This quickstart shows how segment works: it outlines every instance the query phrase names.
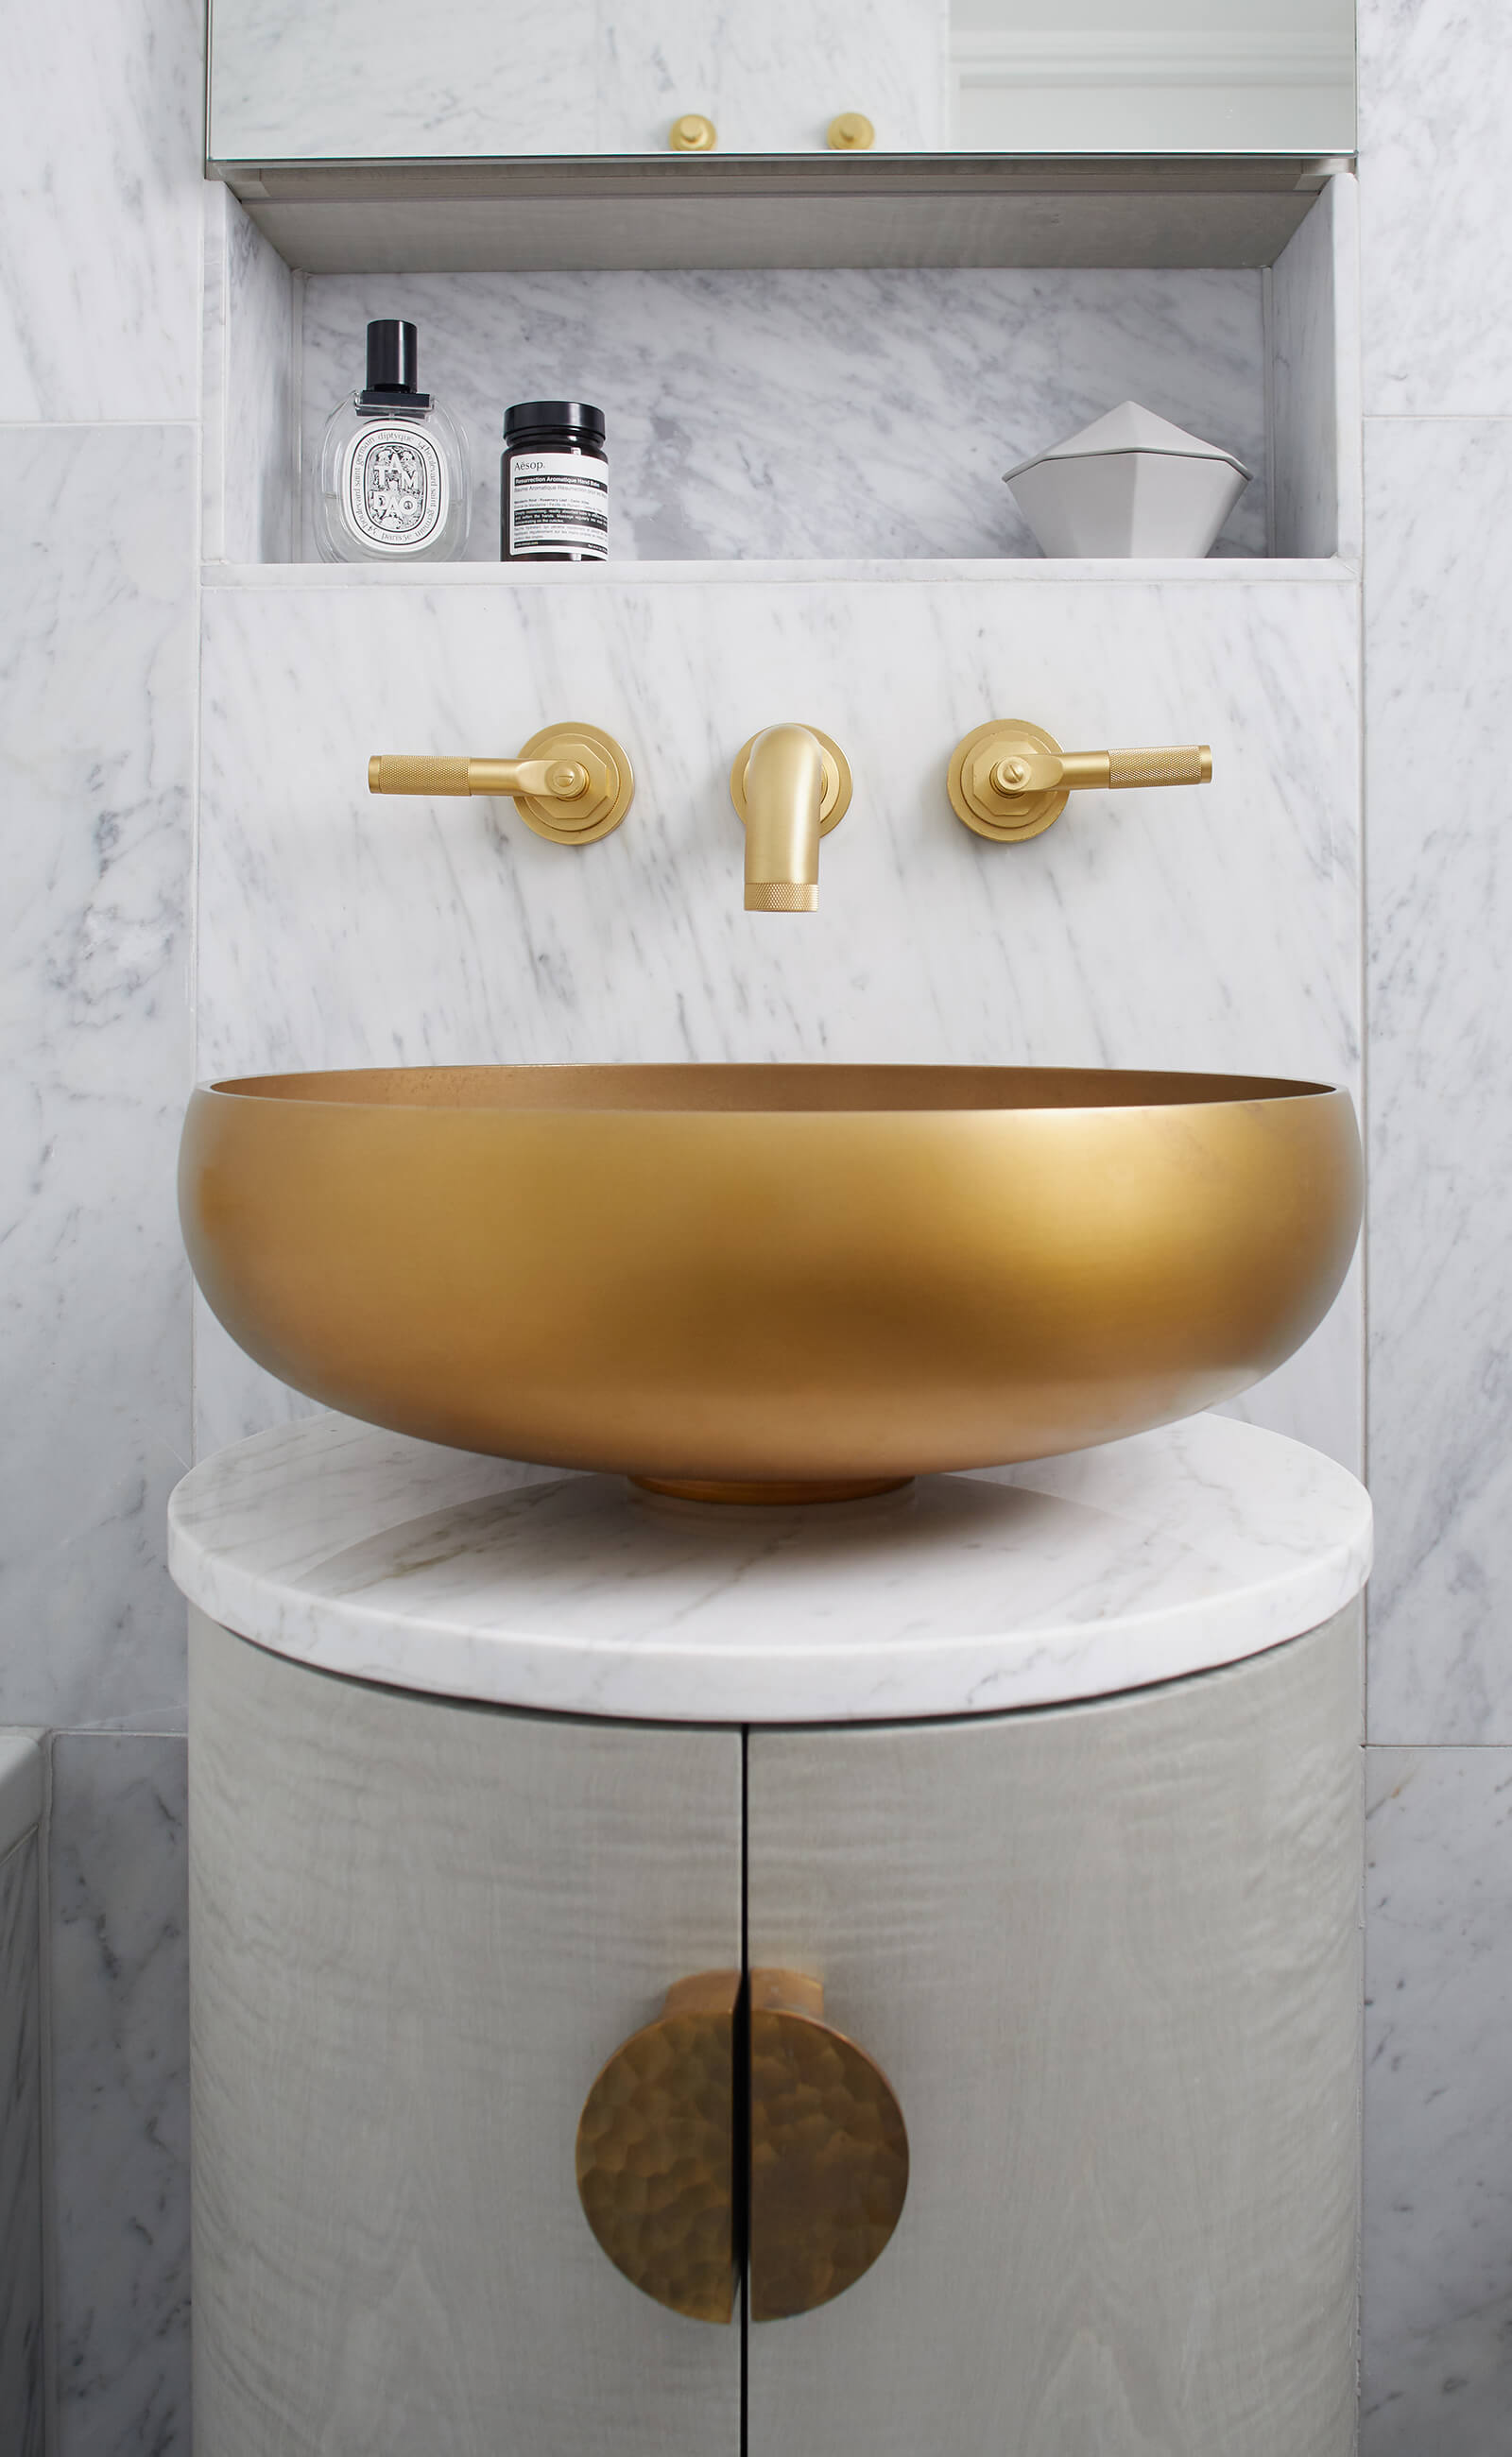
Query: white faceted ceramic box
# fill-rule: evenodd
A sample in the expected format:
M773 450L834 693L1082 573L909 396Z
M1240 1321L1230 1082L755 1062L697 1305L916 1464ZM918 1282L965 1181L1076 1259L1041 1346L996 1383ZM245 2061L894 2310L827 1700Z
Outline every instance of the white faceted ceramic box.
M1205 557L1252 475L1235 457L1128 401L1091 425L1005 474L1046 557Z

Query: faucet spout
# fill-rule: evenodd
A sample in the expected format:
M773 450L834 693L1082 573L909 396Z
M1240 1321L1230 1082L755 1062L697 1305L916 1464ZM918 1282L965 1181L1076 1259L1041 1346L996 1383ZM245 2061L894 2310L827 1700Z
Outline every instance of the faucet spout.
M806 726L791 723L775 725L756 735L749 748L742 777L737 760L735 799L746 824L744 909L754 912L810 912L818 909L819 839L826 795L826 751L820 739Z

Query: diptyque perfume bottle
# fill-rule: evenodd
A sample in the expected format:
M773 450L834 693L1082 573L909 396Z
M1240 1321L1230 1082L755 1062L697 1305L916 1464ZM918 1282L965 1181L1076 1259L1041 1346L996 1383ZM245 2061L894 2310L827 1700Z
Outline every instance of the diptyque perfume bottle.
M458 425L431 394L419 391L417 329L411 322L381 318L366 325L366 386L339 403L327 423L321 444L315 509L316 541L324 561L422 562L457 559L466 545L470 516L470 485L466 445Z

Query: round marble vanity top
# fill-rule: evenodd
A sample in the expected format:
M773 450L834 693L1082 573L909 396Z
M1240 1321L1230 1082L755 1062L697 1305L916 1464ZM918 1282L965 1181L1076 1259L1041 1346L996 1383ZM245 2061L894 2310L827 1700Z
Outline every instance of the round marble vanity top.
M234 1632L285 1657L357 1680L493 1703L616 1718L718 1723L887 1721L1013 1710L1104 1695L1233 1662L1315 1627L1357 1596L1370 1567L1371 1508L1363 1488L1343 1468L1295 1440L1208 1415L1090 1451L1003 1469L926 1477L900 1497L800 1509L710 1506L644 1497L618 1478L517 1466L323 1415L253 1437L208 1458L180 1483L171 1501L171 1571L191 1602Z

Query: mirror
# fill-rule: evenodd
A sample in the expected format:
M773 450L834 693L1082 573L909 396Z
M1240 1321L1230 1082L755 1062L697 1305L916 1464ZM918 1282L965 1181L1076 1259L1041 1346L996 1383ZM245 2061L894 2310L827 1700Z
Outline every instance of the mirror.
M1355 0L770 0L736 11L724 0L657 0L650 10L617 10L607 0L212 0L209 155L218 164L656 155L706 146L705 121L721 155L809 155L833 151L1032 155L1347 154L1355 144Z

